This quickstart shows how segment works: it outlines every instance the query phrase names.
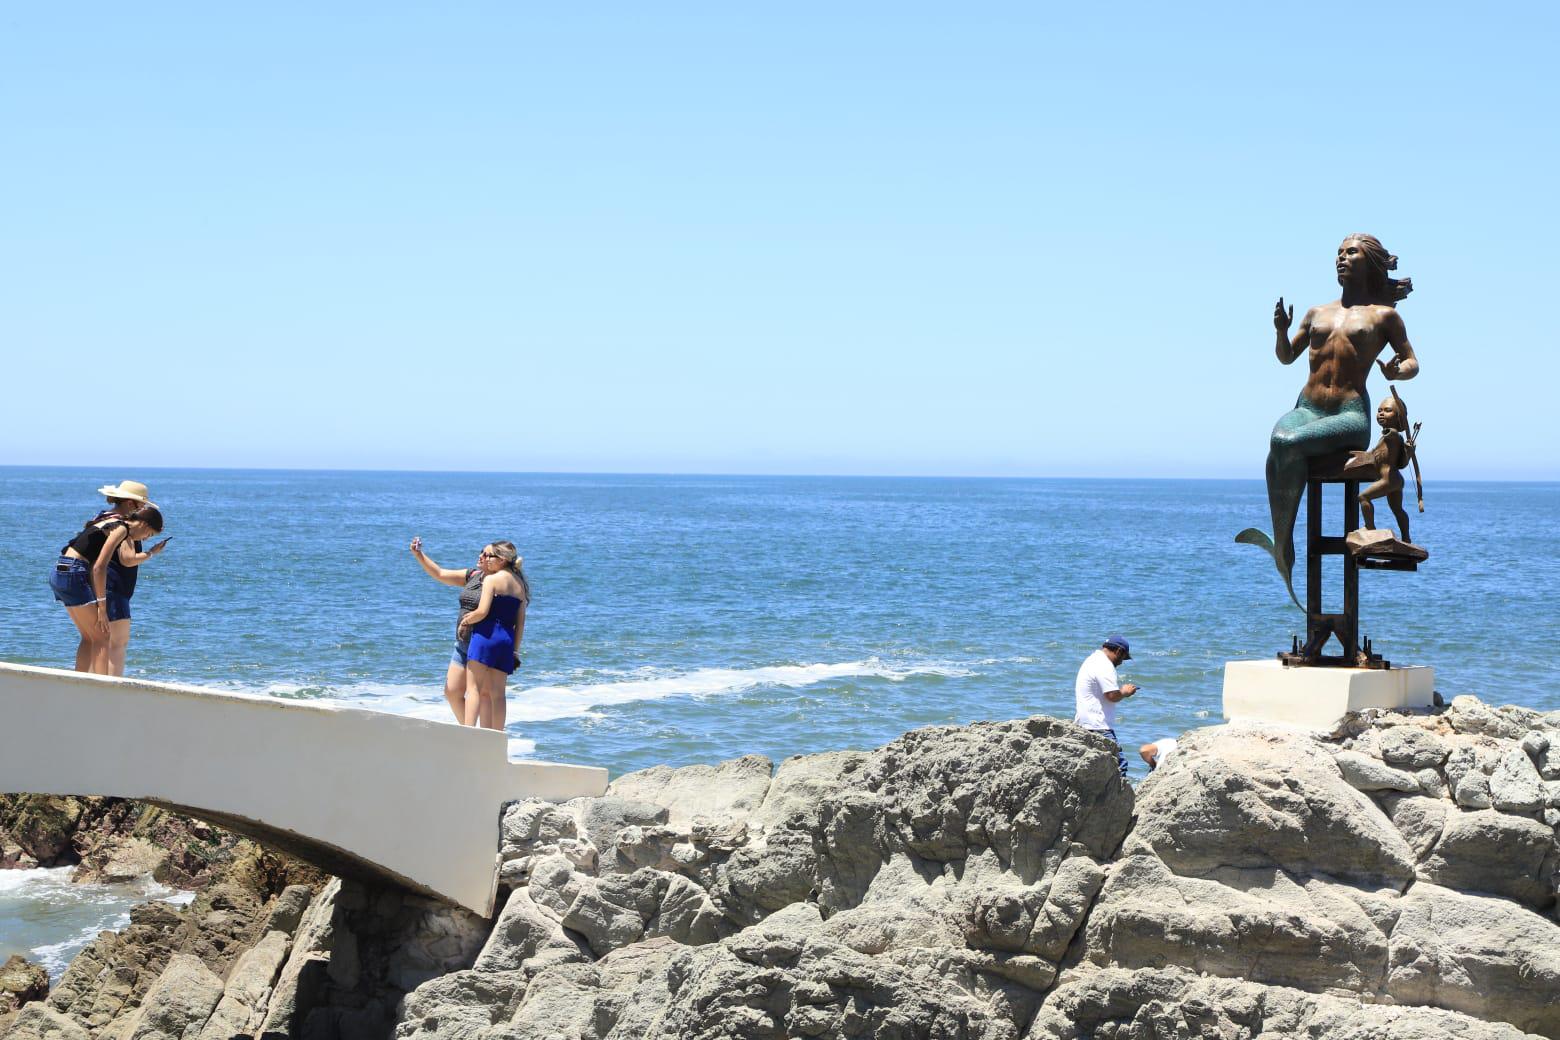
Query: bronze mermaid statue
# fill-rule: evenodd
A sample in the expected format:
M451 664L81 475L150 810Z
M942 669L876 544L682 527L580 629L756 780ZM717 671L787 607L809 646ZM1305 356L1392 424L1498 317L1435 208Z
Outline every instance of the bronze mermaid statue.
M1295 555L1293 532L1311 458L1343 450L1362 451L1369 445L1371 412L1366 383L1374 362L1388 380L1408 380L1417 374L1419 365L1395 304L1412 292L1412 280L1389 277L1398 262L1373 235L1353 234L1337 248L1336 271L1342 294L1338 300L1307 310L1292 340L1288 334L1294 311L1280 298L1274 309L1277 358L1286 366L1307 353L1311 370L1294 408L1278 419L1271 436L1266 475L1273 535L1251 527L1236 535L1236 542L1256 545L1269 552L1297 607L1292 578ZM1389 346L1394 356L1390 362L1379 358Z

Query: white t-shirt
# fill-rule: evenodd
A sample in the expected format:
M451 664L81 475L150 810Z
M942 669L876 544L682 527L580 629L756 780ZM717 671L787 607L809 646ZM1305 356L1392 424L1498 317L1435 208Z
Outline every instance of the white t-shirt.
M1178 746L1178 741L1174 738L1162 738L1154 742L1156 749L1156 759L1154 768L1163 767L1175 752Z
M1095 730L1114 729L1116 704L1105 699L1104 693L1121 689L1115 667L1102 648L1087 657L1078 671L1075 686L1076 709L1074 721L1085 728Z

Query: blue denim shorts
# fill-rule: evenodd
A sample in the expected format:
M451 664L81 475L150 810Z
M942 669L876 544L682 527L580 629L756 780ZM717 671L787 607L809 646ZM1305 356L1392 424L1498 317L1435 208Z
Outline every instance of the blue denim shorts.
M468 662L468 655L469 641L457 640L454 645L454 649L450 663L464 668Z
M56 599L67 607L78 607L93 604L97 600L91 586L89 567L83 560L61 555L50 574L49 585Z
M110 590L104 595L107 608L107 619L111 622L130 619L131 615L130 604L130 598Z

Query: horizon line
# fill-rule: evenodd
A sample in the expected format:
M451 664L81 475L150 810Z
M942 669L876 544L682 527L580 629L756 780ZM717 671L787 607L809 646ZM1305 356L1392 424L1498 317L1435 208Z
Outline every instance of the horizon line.
M346 467L310 466L201 466L154 465L138 467L141 472L166 471L264 473L329 473L521 476L728 478L869 479L930 480L1068 480L1105 482L1116 481L1185 481L1262 482L1265 476L1174 476L1034 474L950 473L772 472L639 470L588 470L542 469L532 470ZM0 470L76 470L91 471L137 469L110 465L19 463L0 463ZM1560 475L1550 479L1488 478L1453 477L1441 479L1439 483L1474 484L1560 484Z

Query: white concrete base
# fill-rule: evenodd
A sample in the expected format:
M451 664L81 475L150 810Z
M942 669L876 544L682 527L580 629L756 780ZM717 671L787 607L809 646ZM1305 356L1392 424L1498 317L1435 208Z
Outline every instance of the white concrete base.
M1434 668L1416 666L1378 670L1330 667L1288 668L1276 659L1226 662L1223 690L1223 715L1227 721L1273 723L1313 730L1332 731L1347 713L1370 709L1429 708L1434 702Z
M387 880L453 902L488 917L494 905L501 807L508 800L535 797L556 801L605 793L608 773L602 768L533 762L510 763L505 734L359 709L0 663L0 793L127 797L175 808L307 859L331 873Z

